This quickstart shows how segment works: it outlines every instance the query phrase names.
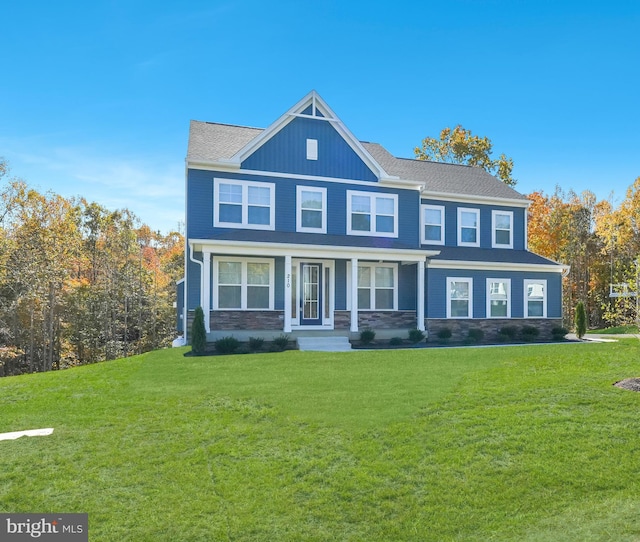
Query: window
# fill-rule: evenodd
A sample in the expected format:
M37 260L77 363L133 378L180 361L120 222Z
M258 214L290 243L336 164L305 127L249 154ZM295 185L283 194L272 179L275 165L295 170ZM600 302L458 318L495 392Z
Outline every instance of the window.
M473 314L472 284L473 282L471 278L456 278L447 278L447 318L472 318Z
M398 237L397 209L398 196L394 194L388 194L372 193L347 190L347 234L354 235L364 235L388 237Z
M513 248L513 212L509 211L492 211L492 248Z
M358 309L363 310L397 310L397 282L396 278L397 272L397 266L394 264L361 264L358 265Z
M444 206L428 205L421 205L422 233L422 244L444 244L444 240L445 210Z
M305 232L326 233L326 220L327 216L326 205L326 189L313 187L297 186L297 222L296 231Z
M479 231L480 217L480 213L479 209L458 208L458 246L480 246Z
M510 295L511 283L510 279L495 279L487 278L487 318L511 318L511 306Z
M253 259L222 258L214 260L214 278L217 294L214 299L214 309L235 309L239 310L252 309L273 309L273 295L274 273L273 260L263 259Z
M273 230L275 226L275 185L271 183L240 181L221 179L214 179L214 226L219 227L225 227Z
M526 318L546 318L547 310L547 280L524 280L524 309Z
M306 139L306 156L307 160L318 160L318 141L315 139Z

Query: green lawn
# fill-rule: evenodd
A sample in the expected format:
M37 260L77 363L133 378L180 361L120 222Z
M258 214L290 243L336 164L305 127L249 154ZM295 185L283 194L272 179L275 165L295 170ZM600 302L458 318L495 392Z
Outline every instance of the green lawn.
M165 350L128 359L59 372L0 379L0 432L54 426L54 435L0 442L0 512L89 512L91 541L405 541L640 541L640 394L613 387L614 381L640 375L640 342L629 340L617 343L359 352L332 354L291 352L227 357L183 357L184 349Z
M589 334L638 334L638 328L636 325L632 325L624 325L612 327L601 329L595 329L586 331Z

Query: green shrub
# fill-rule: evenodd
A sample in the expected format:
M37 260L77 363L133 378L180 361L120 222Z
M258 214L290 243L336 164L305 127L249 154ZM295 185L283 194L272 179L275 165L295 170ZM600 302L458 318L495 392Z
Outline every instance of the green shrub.
M235 352L238 348L240 343L235 337L231 336L227 336L217 340L214 342L215 350L220 354L231 354Z
M399 346L403 344L403 339L400 337L394 337L390 339L389 344L392 346Z
M370 344L374 339L376 334L374 330L369 329L365 329L360 332L360 340L361 344L366 345Z
M521 329L521 333L522 339L526 342L533 342L537 338L539 334L539 330L537 327L529 325L524 325Z
M192 353L196 355L203 355L206 350L206 331L204 321L204 314L201 307L196 307L191 330L191 335Z
M264 339L262 338L250 337L249 340L249 349L251 352L255 352L260 351L263 347L264 343Z
M289 341L289 336L285 334L281 334L280 336L274 338L272 342L273 346L276 351L283 351L288 347Z
M575 316L575 328L577 337L581 339L586 333L586 326L587 328L586 319L586 313L585 308L583 302L579 302L576 307Z
M443 342L447 342L452 336L452 332L451 329L447 327L443 327L437 332L437 336L439 340Z
M482 329L478 328L470 328L468 331L467 340L471 343L479 343L483 340L484 336L484 332Z
M518 328L514 325L507 325L499 329L498 336L499 340L507 342L508 341L513 341L516 337L518 332Z
M553 341L559 341L563 340L565 335L569 332L569 330L561 326L557 326L552 328L551 332Z
M416 344L423 340L425 337L425 333L422 331L418 329L411 329L408 333L409 339L411 343Z

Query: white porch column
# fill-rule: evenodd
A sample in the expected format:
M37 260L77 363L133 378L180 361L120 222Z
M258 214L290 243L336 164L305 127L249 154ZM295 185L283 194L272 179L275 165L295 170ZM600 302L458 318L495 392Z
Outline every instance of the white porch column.
M211 252L205 251L203 253L203 280L201 296L201 304L204 315L205 330L210 333L210 318L211 280Z
M292 297L292 258L289 254L285 256L284 276L285 280L284 299L284 319L283 332L287 333L291 332L291 327L292 313L291 309Z
M417 328L421 331L425 331L425 305L424 301L425 287L425 261L421 259L418 263L417 297Z
M358 332L358 258L351 258L351 309L350 332Z

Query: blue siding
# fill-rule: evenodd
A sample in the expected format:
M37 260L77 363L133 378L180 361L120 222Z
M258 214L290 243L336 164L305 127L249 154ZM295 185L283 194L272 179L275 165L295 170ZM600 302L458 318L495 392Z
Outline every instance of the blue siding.
M274 310L284 310L284 298L285 274L284 270L285 266L285 261L283 257L276 257L274 264L274 278L275 282L274 291L275 298L274 299Z
M399 277L398 284L398 310L416 310L417 306L416 300L417 284L417 265L404 265L400 264L398 267L398 273Z
M242 163L242 169L309 175L376 182L376 176L328 121L316 119L296 118L266 142ZM318 160L306 160L306 142L308 138L318 140Z
M486 318L486 278L500 278L511 279L511 318L524 318L524 280L535 279L547 279L547 318L560 318L562 314L562 301L561 297L562 285L561 273L535 272L527 272L477 271L445 269L429 269L427 273L426 302L426 313L428 318L446 318L446 281L448 277L461 277L473 279L473 318Z
M492 210L513 212L513 250L525 250L525 208L494 205L482 205L423 199L421 204L441 205L445 207L445 245L450 246L457 246L457 218L458 208L473 209L480 209L480 248L492 248ZM499 250L509 250L507 249L496 249Z
M185 319L183 318L184 304L184 290L185 282L183 281L176 284L176 329L178 333L184 333L184 323Z
M201 266L188 259L187 264L187 286L188 290L187 293L188 299L187 297L188 310L193 310L200 305L200 292L201 270ZM196 259L202 261L202 253L195 252L193 257Z
M335 310L347 310L347 260L335 260Z

